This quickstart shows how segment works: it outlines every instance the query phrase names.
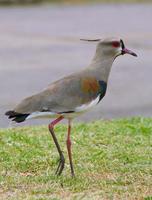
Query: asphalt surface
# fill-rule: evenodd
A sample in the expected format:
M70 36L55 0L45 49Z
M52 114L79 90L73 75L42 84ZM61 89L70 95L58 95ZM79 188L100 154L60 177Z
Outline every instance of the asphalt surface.
M114 5L115 4L108 5L104 4L102 5L84 5L82 6L52 5L25 7L1 7L0 10L0 104L0 127L7 127L9 123L8 119L4 116L4 112L12 108L22 99L45 88L48 84L57 79L82 69L89 64L95 51L95 44L80 41L79 38L100 38L108 36L117 36L123 38L127 47L134 51L138 54L138 58L127 55L117 58L113 66L109 79L108 91L102 102L93 110L79 118L79 120L87 121L99 119L106 119L135 116L152 116L152 28L151 24L152 14L152 4ZM32 120L23 124L23 125L48 123L49 120Z

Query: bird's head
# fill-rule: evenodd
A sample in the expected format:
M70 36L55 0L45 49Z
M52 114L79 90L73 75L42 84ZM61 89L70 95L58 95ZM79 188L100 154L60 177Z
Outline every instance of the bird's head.
M115 57L126 54L131 54L129 55L136 56L137 58L137 54L130 50L126 48L124 43L122 39L114 38L108 38L104 39L94 39L96 40L80 39L82 40L92 42L98 42L97 48L96 52L98 56L102 55L106 56L110 56L111 58L111 56L115 58Z

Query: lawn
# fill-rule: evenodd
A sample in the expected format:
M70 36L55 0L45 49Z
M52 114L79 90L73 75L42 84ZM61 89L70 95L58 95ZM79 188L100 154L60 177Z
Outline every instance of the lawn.
M77 200L114 200L138 200L143 199L148 200L152 200L152 118L133 118L129 119L125 119L106 121L103 120L90 123L75 123L72 130L73 154L76 178L71 178L65 142L67 129L65 125L58 125L55 129L57 136L63 149L66 160L66 165L63 173L59 178L54 175L58 160L58 154L46 126L29 127L6 129L0 129L0 199L5 200L23 200L21 199L33 200L37 199L42 200L58 200L62 199Z

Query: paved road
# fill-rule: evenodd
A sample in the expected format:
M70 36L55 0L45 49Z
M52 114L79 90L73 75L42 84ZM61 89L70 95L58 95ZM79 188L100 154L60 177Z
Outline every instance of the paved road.
M51 82L72 72L77 71L88 65L95 51L95 44L91 43L80 42L79 38L86 38L104 37L108 35L120 36L125 39L127 46L133 50L138 54L138 59L127 55L118 58L115 62L111 72L107 94L101 104L89 113L81 117L82 120L93 120L103 118L105 119L140 115L145 116L152 116L152 28L151 24L152 14L152 5L106 5L102 5L72 6L60 6L54 5L50 6L14 7L10 8L4 7L0 8L0 102L0 127L8 127L8 121L3 114L7 110L11 108L23 98L44 88ZM48 121L35 120L24 124L48 123Z

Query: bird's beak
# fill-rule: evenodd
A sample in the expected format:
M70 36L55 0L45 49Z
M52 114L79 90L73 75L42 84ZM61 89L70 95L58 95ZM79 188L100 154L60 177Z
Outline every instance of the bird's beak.
M130 50L125 47L123 40L120 40L122 49L121 53L122 55L127 54L129 54L133 56L137 57L137 54Z
M126 48L123 48L122 51L122 55L127 54L129 54L133 56L137 57L137 54L130 50Z

